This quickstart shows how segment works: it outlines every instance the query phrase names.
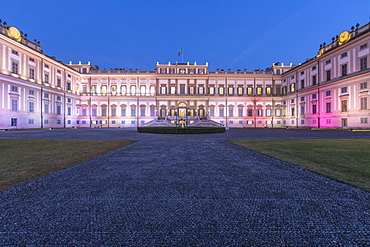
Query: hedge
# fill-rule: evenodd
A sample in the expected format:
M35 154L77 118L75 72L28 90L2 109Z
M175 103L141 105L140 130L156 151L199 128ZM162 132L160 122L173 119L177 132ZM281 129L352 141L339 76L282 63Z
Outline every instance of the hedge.
M226 128L222 127L190 127L186 128L166 127L139 127L138 126L137 131L141 133L145 133L166 134L201 134L220 133L224 133Z

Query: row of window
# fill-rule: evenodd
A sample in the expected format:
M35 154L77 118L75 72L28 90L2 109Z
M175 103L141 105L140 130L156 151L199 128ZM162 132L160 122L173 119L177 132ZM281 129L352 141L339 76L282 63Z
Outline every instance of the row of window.
M360 58L360 71L366 70L368 67L367 57L364 57ZM341 76L347 76L348 74L348 66L347 64L343 64L342 66L341 64ZM325 71L325 81L330 81L332 78L332 70L330 69ZM311 78L311 83L310 85L315 85L317 84L317 75L313 75ZM300 88L302 89L304 88L309 85L307 85L304 79L300 80ZM290 92L295 92L296 88L295 83L291 83L290 86ZM283 88L283 94L287 93L286 92ZM295 76L292 76L292 80L294 77ZM316 69L316 66L313 67ZM300 72L303 73L303 72L304 71Z
M12 61L12 73L15 74L19 74L19 66L18 62L16 62ZM35 79L35 69L33 68L29 68L29 78L31 79ZM50 84L50 77L49 73L44 73L44 83ZM57 77L57 81L56 86L58 87L62 87L62 82L60 77ZM66 83L66 88L67 90L71 90L71 83L72 82L68 81ZM68 74L68 77L70 77L72 76Z

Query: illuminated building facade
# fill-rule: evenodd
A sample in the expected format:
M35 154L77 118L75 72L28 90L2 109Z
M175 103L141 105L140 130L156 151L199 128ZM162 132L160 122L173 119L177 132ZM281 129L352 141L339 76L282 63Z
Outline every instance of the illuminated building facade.
M349 31L344 31L328 45L321 45L317 56L297 66L275 63L265 70L247 71L226 71L222 70L210 71L207 64L203 65L193 63L157 64L154 71L126 70L122 69L100 70L89 63L65 64L43 53L39 42L30 40L15 27L8 27L6 23L0 23L0 129L23 128L94 127L127 127L164 125L199 126L203 125L237 127L286 127L351 128L369 128L368 84L370 73L368 66L370 38L370 24L354 27Z

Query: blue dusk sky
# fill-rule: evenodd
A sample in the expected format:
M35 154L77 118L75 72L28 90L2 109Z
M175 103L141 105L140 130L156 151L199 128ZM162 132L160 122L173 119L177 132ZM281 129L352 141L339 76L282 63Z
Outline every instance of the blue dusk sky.
M91 61L91 65L97 65L102 69L118 68L146 70L154 70L157 61L162 64L180 62L186 62L202 64L209 63L210 70L223 69L246 69L250 71L270 67L273 62L278 62L298 64L317 55L320 43L330 43L333 37L359 23L361 26L369 22L370 12L370 0L312 0L308 1L294 0L189 0L185 1L175 0L68 0L1 0L0 19L28 34L29 40L39 39L45 55L54 56L65 63L70 61L74 63ZM177 56L181 47L183 47L183 55Z

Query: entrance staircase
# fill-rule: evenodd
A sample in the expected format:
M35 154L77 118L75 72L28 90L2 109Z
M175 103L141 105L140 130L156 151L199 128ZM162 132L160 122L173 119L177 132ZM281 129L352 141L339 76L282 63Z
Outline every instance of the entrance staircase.
M186 125L189 127L222 127L223 125L215 121L214 121L207 118L205 119L197 119L192 121L195 121L191 124ZM169 118L167 119L155 119L146 123L141 125L141 127L176 127L176 124L171 123L170 119Z

